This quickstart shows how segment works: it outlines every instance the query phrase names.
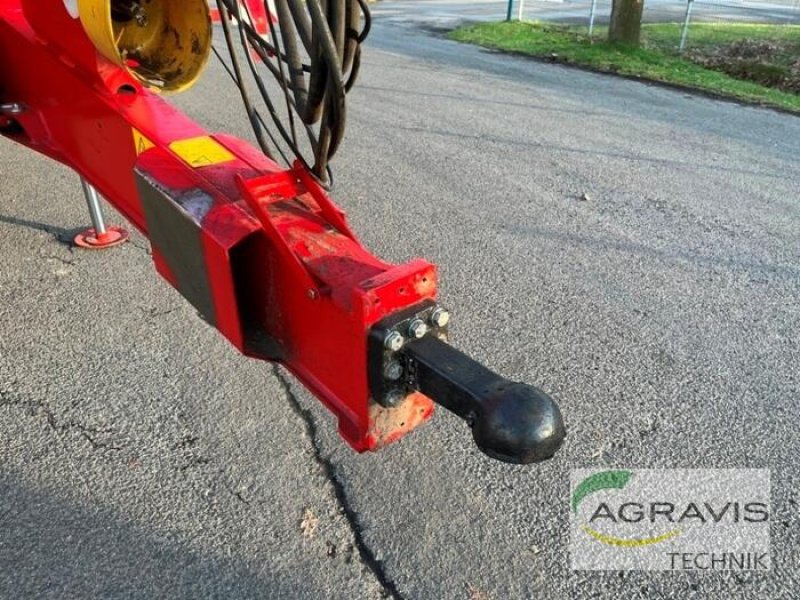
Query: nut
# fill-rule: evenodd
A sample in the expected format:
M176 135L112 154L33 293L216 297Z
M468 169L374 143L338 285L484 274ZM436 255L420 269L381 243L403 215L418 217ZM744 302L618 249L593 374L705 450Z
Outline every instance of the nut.
M438 307L432 312L431 317L431 321L434 326L441 328L446 327L449 323L450 319L450 315L449 311L441 307Z
M385 404L391 407L395 407L399 405L405 399L406 395L402 391L397 389L393 389L386 393L385 400Z
M416 339L420 339L426 335L428 331L428 327L425 322L420 319L413 319L409 325L408 331L411 338Z
M384 341L384 347L389 350L395 352L401 350L405 342L404 337L399 332L395 331L391 331L386 337Z
M392 360L386 363L383 373L385 378L392 381L397 381L402 377L403 373L403 367L400 362Z

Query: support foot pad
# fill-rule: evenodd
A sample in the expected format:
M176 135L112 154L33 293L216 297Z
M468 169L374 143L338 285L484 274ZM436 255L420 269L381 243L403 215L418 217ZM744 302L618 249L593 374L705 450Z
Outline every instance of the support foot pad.
M73 239L76 246L86 249L95 249L93 250L106 249L120 245L128 241L130 237L128 231L120 227L109 227L104 234L98 235L93 228L88 229L79 234Z

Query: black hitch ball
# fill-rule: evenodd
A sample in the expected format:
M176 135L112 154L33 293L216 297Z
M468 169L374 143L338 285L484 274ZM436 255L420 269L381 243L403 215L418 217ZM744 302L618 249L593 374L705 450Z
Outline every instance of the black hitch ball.
M508 463L527 464L541 461L552 457L562 444L566 435L565 427L561 413L557 405L549 396L529 385L505 381L485 392L483 400L466 419L471 426L474 440L481 451L491 457Z
M557 404L545 393L531 386L505 379L448 344L447 326L449 319L440 318L447 312L430 302L387 318L374 327L369 337L369 378L372 397L385 406L390 406L413 391L419 391L467 422L479 449L490 457L509 463L528 464L551 458L562 444L566 434L563 418Z

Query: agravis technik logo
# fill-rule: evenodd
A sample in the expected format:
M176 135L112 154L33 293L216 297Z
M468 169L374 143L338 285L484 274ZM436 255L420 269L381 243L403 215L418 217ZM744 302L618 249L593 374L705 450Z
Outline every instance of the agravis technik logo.
M573 494L572 499L572 510L576 513L581 500L586 496L594 492L606 489L623 489L630 479L631 472L623 469L618 471L603 471L590 476L583 480ZM650 545L668 540L680 534L680 529L674 528L661 535L639 538L625 539L603 534L594 529L589 525L582 525L581 529L598 541L612 546L625 547L633 547ZM615 519L607 503L601 503L590 519L590 522L600 518L606 518ZM635 505L629 505L634 511L638 511L639 507ZM640 512L637 516L641 516Z
M573 472L570 502L571 530L571 561L573 569L764 570L769 569L769 472L765 470L729 469L711 470L582 470Z

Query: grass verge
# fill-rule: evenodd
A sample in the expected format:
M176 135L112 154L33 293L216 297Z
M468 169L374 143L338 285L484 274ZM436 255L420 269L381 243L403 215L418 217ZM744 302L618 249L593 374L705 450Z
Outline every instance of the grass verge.
M694 24L690 31L691 44L683 55L676 52L681 26L677 24L644 25L642 31L642 48L634 48L607 44L604 30L598 29L596 38L589 38L585 28L530 22L510 22L477 24L458 29L447 34L452 39L506 51L528 55L552 61L699 90L706 93L800 113L800 96L792 90L796 79L800 83L800 26L736 24Z

